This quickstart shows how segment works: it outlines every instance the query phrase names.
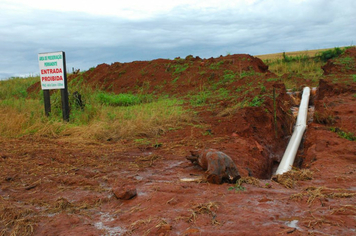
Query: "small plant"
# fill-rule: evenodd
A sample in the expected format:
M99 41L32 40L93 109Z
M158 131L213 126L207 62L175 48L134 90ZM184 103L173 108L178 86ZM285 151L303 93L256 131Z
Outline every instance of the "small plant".
M234 72L230 70L226 70L224 71L223 80L219 81L218 84L227 84L231 83L235 80L236 76L236 72L235 74Z
M245 191L247 189L241 185L239 181L237 181L235 185L228 188L228 191L235 190L235 192Z
M140 72L141 75L144 76L148 74L148 73L145 69L141 69Z
M141 138L143 139L135 139L134 142L139 145L151 145L151 141L147 139Z
M213 70L218 70L220 67L224 62L225 61L218 61L220 62L213 63L208 67Z
M253 107L259 107L263 104L264 100L261 96L255 96L252 100L252 101L248 103L248 106Z
M240 79L245 78L243 77L254 76L256 75L256 72L252 70L248 70L250 71L242 71L240 74Z
M356 74L352 75L352 78L353 82L356 82Z
M280 81L280 78L270 78L266 80L269 82Z
M327 125L334 124L335 122L335 118L331 112L332 111L326 110L324 111L326 112L320 112L316 111L314 114L314 119L316 123Z
M204 130L206 131L202 134L205 136L209 135L207 136L209 136L213 135L212 131L209 129L208 130Z
M242 186L243 183L253 185L257 187L261 187L260 182L259 180L253 177L247 176L249 177L243 177L237 180L235 185L231 187L228 188L228 190L243 191L247 190L246 189L246 188Z
M205 103L210 96L211 96L211 92L209 91L202 91L197 94L193 96L192 97L190 101L191 104L195 106L199 106L205 104Z
M341 137L351 141L356 141L356 136L351 132L346 132L342 130L339 128L331 127L330 129L331 131L336 133Z
M223 98L228 98L229 96L230 91L224 88L220 88L218 91L219 95Z
M259 84L261 89L261 93L265 93L266 92L266 88L264 84L260 83Z
M173 79L171 83L174 84L179 80L179 76L177 76L174 80Z
M179 74L185 71L189 66L190 65L186 63L184 64L178 64L171 66L176 69L174 70L173 74L176 75L174 74Z

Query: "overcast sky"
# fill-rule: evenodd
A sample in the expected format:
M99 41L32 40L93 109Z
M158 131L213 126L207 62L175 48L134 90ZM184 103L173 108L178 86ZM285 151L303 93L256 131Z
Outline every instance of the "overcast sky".
M317 49L356 45L356 0L350 0L202 0L129 0L121 1L103 0L95 1L73 0L50 1L46 0L0 0L0 79L16 76L39 75L38 53L64 51L66 55L68 71L73 67L85 70L103 63L126 62L164 58L184 57L188 55L199 56L203 58L217 57L221 55L243 53L254 55L290 51Z

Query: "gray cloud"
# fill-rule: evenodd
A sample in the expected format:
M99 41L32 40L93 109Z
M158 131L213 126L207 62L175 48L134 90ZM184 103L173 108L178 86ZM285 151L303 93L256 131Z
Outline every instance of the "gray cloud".
M170 11L145 20L130 20L114 17L95 16L83 13L61 12L38 10L29 10L22 12L0 10L0 50L2 54L0 58L0 79L21 75L38 74L37 54L42 52L65 51L67 58L67 68L75 67L84 70L102 63L125 62L137 60L149 60L159 58L174 58L178 56L194 55L206 58L233 53L247 53L253 55L286 51L303 50L347 46L353 43L356 38L356 33L354 29L356 2L351 0L346 1L324 0L305 1L300 3L294 3L290 1L261 1L256 2L248 7L229 9L225 11L213 9L196 10L185 7L178 7Z

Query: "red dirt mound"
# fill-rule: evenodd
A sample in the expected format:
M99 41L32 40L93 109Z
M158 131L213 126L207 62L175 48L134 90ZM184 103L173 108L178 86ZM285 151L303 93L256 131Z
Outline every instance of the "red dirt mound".
M314 119L319 123L327 125L340 127L346 131L356 133L356 110L354 105L353 107L349 104L355 104L356 98L355 96L356 92L356 83L352 83L350 78L348 81L345 77L343 81L336 83L331 79L324 79L319 81L319 86L315 100L315 110Z
M245 54L238 54L234 55L222 56L218 58L202 59L198 57L188 56L185 59L177 58L173 60L165 59L158 59L150 61L136 61L128 63L123 63L117 62L110 65L106 64L101 64L96 67L85 72L81 75L72 74L68 78L69 81L82 78L86 83L95 89L100 89L116 93L124 93L131 92L135 93L142 92L148 93L185 94L210 82L215 82L223 79L224 75L229 74L233 74L241 77L259 74L263 74L269 77L274 75L268 71L268 66L263 63L261 59ZM27 92L39 91L40 83L37 83L28 88Z
M355 74L356 72L356 47L352 47L347 49L344 54L337 58L328 60L326 64L327 65L322 66L323 72L324 70L324 75L337 74Z
M93 87L100 85L102 89L116 93L136 92L144 90L149 93L185 94L190 91L195 89L210 81L220 80L227 71L231 71L234 73L268 73L268 67L260 59L244 54L239 55L231 55L223 57L206 59L202 59L198 57L187 56L185 59L177 58L175 60L161 59L150 61L136 61L129 63L114 63L111 65L104 64L98 65L95 69L87 71L82 75L84 80L88 82Z

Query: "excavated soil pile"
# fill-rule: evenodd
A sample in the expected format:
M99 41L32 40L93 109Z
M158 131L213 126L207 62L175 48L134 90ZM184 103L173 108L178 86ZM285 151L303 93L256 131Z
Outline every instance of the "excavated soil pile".
M68 80L76 79L83 79L85 83L95 89L100 89L116 93L138 93L140 92L162 94L160 93L173 94L186 94L191 91L201 89L205 85L210 84L223 79L226 74L242 76L249 75L255 75L262 72L266 78L276 76L268 71L268 67L259 59L246 54L234 54L236 55L221 56L218 58L202 59L198 57L188 56L185 59L177 58L173 60L165 59L160 59L149 61L136 61L128 63L121 63L117 62L110 65L106 64L101 64L87 71L80 76L76 74L70 75ZM36 83L28 89L28 92L39 91L40 83ZM239 84L243 84L243 80L235 83L235 85ZM222 86L228 81L222 81Z
M130 63L114 63L110 65L104 64L98 65L95 69L87 71L83 75L83 79L94 87L101 86L104 90L111 91L115 93L123 93L132 92L135 90L144 89L149 93L153 93L184 94L199 87L209 82L213 82L221 79L226 72L230 70L236 73L244 73L249 72L260 73L264 73L268 72L268 67L260 59L244 54L238 55L231 55L223 57L206 59L202 59L198 57L187 56L185 59L177 58L175 60L161 59L150 61L137 61Z
M324 75L328 75L335 74L333 75L340 74L356 74L356 47L352 47L348 49L347 49L344 54L343 54L339 57L335 59L328 60L326 64L322 68L324 72Z

